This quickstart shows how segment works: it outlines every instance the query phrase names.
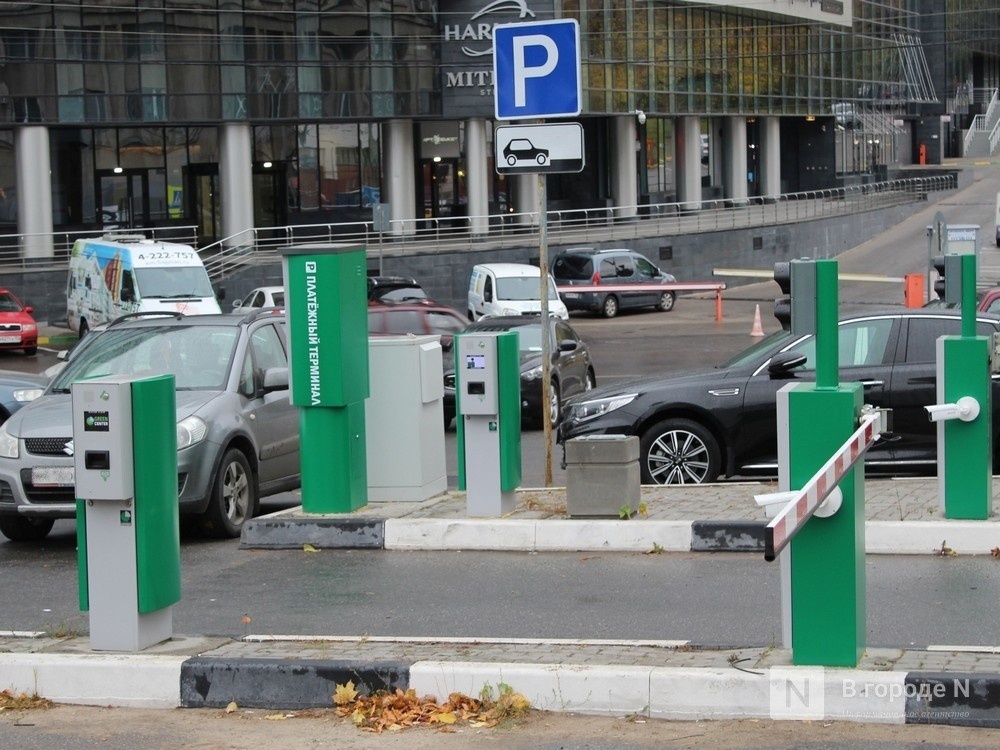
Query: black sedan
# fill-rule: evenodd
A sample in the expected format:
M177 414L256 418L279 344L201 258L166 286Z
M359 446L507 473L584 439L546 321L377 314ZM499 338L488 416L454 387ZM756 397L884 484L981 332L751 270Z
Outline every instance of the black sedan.
M594 434L626 434L640 437L641 482L648 484L676 484L714 482L722 475L775 475L777 470L776 393L789 382L815 381L815 338L781 331L763 339L714 370L664 378L648 378L594 390L567 403L558 441ZM866 453L866 469L875 474L927 474L936 471L936 425L930 422L923 407L936 403L936 341L942 335L960 335L961 317L955 311L926 309L895 310L846 316L839 323L840 383L862 382L865 404L892 409L891 430ZM980 336L1000 332L1000 318L979 314L977 328ZM994 377L993 409L1000 409L1000 387Z
M547 410L542 409L542 335L541 318L537 315L486 317L468 326L463 333L517 331L519 339L522 421L534 425L542 424L543 415L547 413L553 427L559 423L564 402L572 396L590 391L596 384L595 371L588 346L568 323L554 316L549 317L551 357L550 372L550 402ZM444 399L445 425L449 424L456 412L454 360L446 361L444 380Z

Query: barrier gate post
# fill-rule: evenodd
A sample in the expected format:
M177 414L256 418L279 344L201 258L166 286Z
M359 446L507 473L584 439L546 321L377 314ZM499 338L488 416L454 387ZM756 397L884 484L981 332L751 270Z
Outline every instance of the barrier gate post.
M806 521L790 544L789 555L783 557L784 598L783 625L787 643L790 637L794 665L856 666L866 646L864 507L863 471L849 470L838 484L843 497L839 511L827 517L815 516ZM778 393L779 485L782 490L801 489L856 430L863 402L863 386L859 383L839 384L839 365L837 263L833 260L793 261L793 274L798 263L811 263L815 269L816 383L789 384Z
M929 418L937 424L939 503L947 519L982 520L989 519L992 503L992 383L988 363L990 359L990 340L976 334L976 257L971 254L941 256L936 260L943 277L945 300L961 304L961 336L940 336L936 343L937 404L926 408Z

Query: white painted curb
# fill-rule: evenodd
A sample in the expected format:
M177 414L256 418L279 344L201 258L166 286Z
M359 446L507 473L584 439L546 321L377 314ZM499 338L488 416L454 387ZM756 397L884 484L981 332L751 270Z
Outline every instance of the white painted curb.
M793 720L829 720L905 724L905 673L810 667L774 667L758 671L691 667L683 668L492 663L472 662L463 663L424 661L410 666L410 686L420 695L446 696L455 691L474 697L504 685L525 696L535 709L615 716L634 714L673 720L704 720L762 718Z
M936 521L866 521L866 551L871 554L933 554L941 551L943 545L956 553L965 555L988 554L995 548L1000 547L1000 523L989 521L965 521L941 519Z
M8 690L16 694L40 695L57 703L142 708L175 708L180 706L180 668L189 656L97 654L0 653L0 690Z
M511 519L385 519L383 535L384 549L410 550L423 549L456 550L544 551L630 551L647 552L657 546L665 551L691 551L691 521L656 521L644 520L633 522L617 520L561 520L556 523L549 520Z

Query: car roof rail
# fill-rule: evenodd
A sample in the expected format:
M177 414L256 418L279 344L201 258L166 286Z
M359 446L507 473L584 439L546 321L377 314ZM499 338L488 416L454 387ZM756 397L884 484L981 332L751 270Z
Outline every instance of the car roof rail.
M260 318L268 317L276 315L285 315L285 307L273 306L270 307L266 307L256 308L251 312L245 315L240 322L244 324L249 324Z
M106 325L109 328L118 324L141 318L162 316L171 317L178 320L185 317L184 313L177 311L142 311L129 313L119 316Z

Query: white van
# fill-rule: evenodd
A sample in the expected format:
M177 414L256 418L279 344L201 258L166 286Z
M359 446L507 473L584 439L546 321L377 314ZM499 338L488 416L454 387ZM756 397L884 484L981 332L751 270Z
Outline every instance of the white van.
M69 327L83 336L92 328L126 313L154 311L179 312L186 314L221 313L220 307L207 272L198 253L188 245L149 240L142 237L119 235L113 238L83 239L75 241L70 260L67 290L67 317ZM225 297L220 289L219 298Z
M540 267L527 264L503 263L474 265L470 280L468 296L468 316L470 320L477 320L485 316L520 315L540 312ZM548 310L550 315L555 315L565 320L569 317L568 310L560 298L553 279L549 274Z

